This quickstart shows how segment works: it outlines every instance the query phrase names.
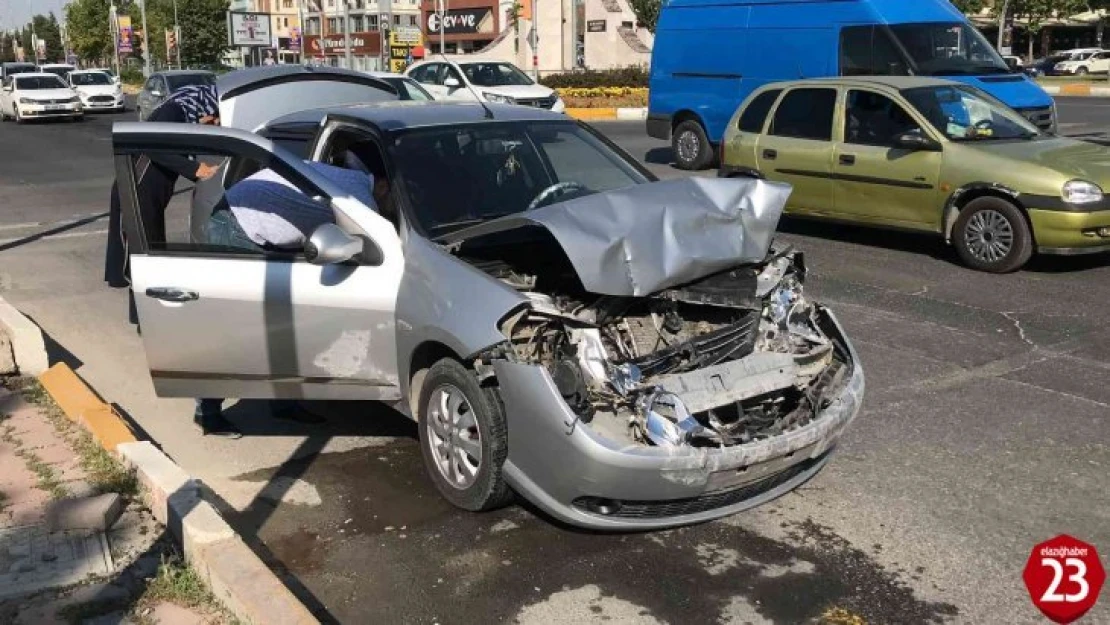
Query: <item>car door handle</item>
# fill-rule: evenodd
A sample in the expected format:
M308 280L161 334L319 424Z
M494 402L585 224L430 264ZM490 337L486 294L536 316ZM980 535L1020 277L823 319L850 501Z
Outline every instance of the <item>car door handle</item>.
M844 154L840 154L839 157L839 164L849 166L854 165L856 161L856 157L854 155Z
M146 289L145 294L149 297L171 302L185 302L199 299L199 294L195 292L173 287L154 287Z
M777 157L777 151L772 149L765 149L762 153L764 159L771 160L775 160Z

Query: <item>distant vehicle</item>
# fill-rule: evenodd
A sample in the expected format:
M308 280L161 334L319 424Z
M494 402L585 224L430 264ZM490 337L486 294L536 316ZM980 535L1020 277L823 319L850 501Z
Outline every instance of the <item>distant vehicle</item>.
M724 137L721 176L760 178L794 185L786 207L788 214L854 224L937 233L952 244L964 264L981 271L1003 273L1020 269L1033 253L1070 255L1110 252L1110 202L1102 190L1110 187L1110 149L1090 143L1043 133L1023 116L975 86L927 77L849 77L773 83L755 91L735 114Z
M22 73L33 73L37 71L37 67L33 63L13 62L5 62L0 67L0 84L6 85L11 76Z
M77 94L63 79L52 73L38 72L18 74L12 77L9 82L0 89L0 122L11 118L20 123L30 119L53 117L65 117L75 121L83 118L83 111L80 99Z
M1095 51L1072 55L1069 59L1057 63L1054 69L1056 74L1084 76L1090 74L1104 74L1110 72L1110 51Z
M1033 77L1042 76L1052 76L1057 75L1055 68L1057 64L1069 60L1072 56L1069 54L1058 53L1045 57L1036 59L1024 67L1025 73Z
M373 77L378 78L388 83L396 89L401 100L420 101L434 100L435 97L414 80L404 75L395 73L388 72L368 71L367 74Z
M77 93L85 109L90 111L95 110L125 111L125 99L120 85L109 75L99 70L78 70L70 73L67 78L69 83Z
M69 64L43 64L38 66L38 71L44 73L50 73L58 76L64 80L66 80L69 73L74 71L78 68Z
M651 67L647 135L671 141L678 168L692 170L704 168L714 160L714 146L721 140L733 111L752 91L770 82L808 78L868 75L920 75L944 77L980 87L1027 116L1043 130L1054 129L1055 115L1052 97L1025 75L1013 72L982 34L947 0L671 0L662 7L655 36Z
M553 89L538 84L513 64L505 62L484 61L460 62L434 60L415 64L406 70L406 75L418 82L437 99L444 100L482 101L507 104L513 104L545 109L560 113L565 112L565 104Z
M144 84L136 99L136 108L139 121L145 121L152 111L164 101L169 95L185 86L203 84L214 85L216 81L216 75L212 72L204 70L169 70L153 73Z

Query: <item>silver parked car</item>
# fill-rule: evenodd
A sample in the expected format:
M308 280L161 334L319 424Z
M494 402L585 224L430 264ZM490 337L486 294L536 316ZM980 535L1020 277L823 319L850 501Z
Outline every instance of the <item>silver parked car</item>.
M143 121L172 93L186 86L208 84L214 84L217 76L212 72L201 70L167 70L150 74L136 98L136 110L139 121Z
M416 421L428 474L444 497L464 510L485 510L509 503L514 491L561 521L596 529L658 528L714 519L771 500L803 484L823 467L861 404L865 378L856 354L832 312L805 297L803 255L771 244L790 187L764 181L693 178L659 183L633 159L586 126L550 111L501 105L381 102L279 113L250 129L169 124L116 124L113 139L131 257L131 276L151 375L159 395L362 399L388 402ZM313 231L304 249L262 254L214 247L199 239L187 244L151 240L134 193L134 160L149 152L220 155L222 172L197 188L205 211L213 196L259 166L268 166L333 210L336 220ZM394 212L365 206L304 165L302 158L382 172L390 182ZM233 97L220 103L224 123L239 125L222 107L238 109Z

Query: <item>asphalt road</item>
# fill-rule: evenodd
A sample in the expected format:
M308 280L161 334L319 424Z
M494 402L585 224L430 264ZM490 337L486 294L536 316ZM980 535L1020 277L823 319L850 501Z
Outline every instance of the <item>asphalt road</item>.
M837 311L860 352L869 379L864 408L829 467L802 489L754 512L674 531L619 535L583 533L560 526L524 505L484 515L461 513L442 502L423 473L412 424L375 404L313 404L330 422L317 430L273 420L254 402L241 402L227 411L249 434L242 441L204 440L190 423L191 402L154 398L137 336L126 320L126 295L101 283L105 220L111 176L109 123L130 115L94 117L80 124L0 125L0 294L34 318L49 334L54 358L65 359L187 469L207 483L211 496L324 619L345 622L467 623L471 622L576 623L592 621L762 623L812 622L838 607L877 623L916 623L933 621L1043 623L1021 584L1021 570L1033 544L1063 532L1110 551L1110 498L1106 496L1110 458L1110 336L1105 303L1110 300L1110 258L1038 258L1016 275L992 276L967 271L941 243L927 237L784 221L781 237L806 251L810 294ZM1061 100L1062 131L1100 141L1110 133L1110 100ZM683 175L669 166L667 146L643 136L641 123L598 125L603 131L664 177ZM1110 622L1110 598L1104 597L1086 622ZM183 225L182 205L174 206L171 223Z

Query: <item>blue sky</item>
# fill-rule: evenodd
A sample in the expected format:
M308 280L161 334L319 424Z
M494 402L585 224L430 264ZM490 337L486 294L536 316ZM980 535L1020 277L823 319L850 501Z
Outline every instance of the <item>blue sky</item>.
M63 16L63 7L68 0L0 0L0 29L7 30L24 24L29 21L32 14L46 14L53 11L60 21Z

